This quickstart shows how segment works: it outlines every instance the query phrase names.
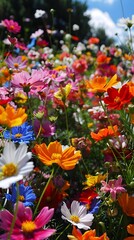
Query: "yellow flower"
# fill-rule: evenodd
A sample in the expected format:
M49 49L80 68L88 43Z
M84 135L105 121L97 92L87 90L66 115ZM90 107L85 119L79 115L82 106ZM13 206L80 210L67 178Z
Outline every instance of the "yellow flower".
M27 113L26 115L25 110L24 108L20 108L16 109L11 106L8 103L6 107L7 108L5 108L1 106L0 107L0 124L5 125L6 125L11 128L13 127L22 125L27 119Z
M90 188L96 185L96 184L101 182L101 181L106 179L107 175L108 174L101 175L103 174L99 174L95 176L88 174L89 175L85 175L86 179L86 182L83 183L83 185L88 185L83 188L85 189Z
M67 98L71 90L72 86L70 83L68 84L64 87L62 87L58 90L60 91L58 91L53 95L60 100L65 99Z
M80 151L75 151L75 148L71 146L63 150L62 147L62 146L59 141L55 141L53 142L49 143L48 148L45 143L40 144L36 144L34 148L35 152L41 161L48 166L50 166L55 163L56 164L58 164L62 169L66 170L70 170L74 168L77 163L80 159L81 158L81 154Z

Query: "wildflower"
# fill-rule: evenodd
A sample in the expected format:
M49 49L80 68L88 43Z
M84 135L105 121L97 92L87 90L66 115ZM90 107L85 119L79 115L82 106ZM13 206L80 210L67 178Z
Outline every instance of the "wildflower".
M19 187L19 201L23 202L24 206L27 207L25 206L29 206L33 205L34 200L35 202L36 197L35 192L34 194L33 190L31 186L25 186L24 184L20 184ZM12 202L14 204L16 203L17 195L17 189L16 184L12 184L11 193L12 194L8 193L6 194L6 198L7 200Z
M8 31L15 34L20 32L21 28L22 27L18 24L19 23L13 20L4 19L6 20L2 20L1 25L2 25L7 28Z
M63 100L67 98L71 90L72 86L70 83L68 84L63 88L61 86L60 90L55 93L54 92L54 97L59 98L57 99L62 100L63 98Z
M86 189L86 190L81 192L79 199L79 201L87 207L87 209L90 209L90 205L93 199L99 195L96 193L94 189Z
M14 57L10 55L6 60L7 61L5 61L9 69L10 68L13 70L18 71L23 69L26 68L27 64L26 66L27 62L27 60L23 60L22 56L20 56Z
M104 98L103 97L103 101L104 101L106 105L107 104L108 109L114 109L119 110L123 108L125 106L123 105L129 104L132 98L132 96L129 90L129 86L126 84L124 85L123 85L121 89L110 88L107 90L108 96Z
M39 18L44 16L46 13L44 10L37 9L34 15L36 17L34 18Z
M4 68L3 66L0 70L0 86L1 86L6 83L6 82L10 80L10 72L8 68L4 66Z
M49 137L54 135L55 133L55 128L54 124L53 124L49 121L48 120L44 120L41 122L37 119L35 119L34 124L34 130L36 134L40 133L40 136ZM38 115L39 117L39 114Z
M118 196L118 200L119 204L121 207L123 211L127 216L134 217L134 196L129 196L128 193L125 192Z
M88 90L92 92L102 93L107 91L107 89L111 87L117 83L117 75L115 74L108 82L108 78L106 77L96 76L92 79L91 79L88 81L86 81L86 85Z
M6 107L7 108L5 108L1 106L0 107L0 124L5 125L6 125L11 128L11 127L18 126L19 126L25 122L27 118L27 113L26 115L25 110L24 108L20 108L16 109L11 106L8 103Z
M40 29L38 29L38 30L31 34L30 39L31 37L31 39L40 37L44 32L44 30Z
M55 163L56 164L58 164L62 169L66 170L70 170L74 168L77 163L80 159L81 158L81 154L80 151L75 151L75 148L71 146L63 150L63 148L59 141L50 142L50 143L48 146L48 148L45 143L40 144L36 144L34 148L35 152L41 161L48 166L50 166Z
M85 189L90 188L101 182L101 181L106 179L107 175L108 174L101 175L103 174L99 174L95 176L89 174L84 176L86 177L86 182L83 183L83 185L88 185L83 188Z
M132 19L128 18L123 18L119 19L118 26L126 27L130 28L133 27L134 23L134 15L132 15Z
M37 240L41 240L48 239L48 237L52 235L55 231L55 229L44 228L44 224L45 226L51 219L53 215L54 211L54 209L49 209L48 207L44 207L40 212L37 217L33 221L32 212L32 211L30 207L25 207L23 203L19 201L17 215L14 228L13 229L10 240L17 239L23 239L27 240L30 239ZM0 211L0 217L1 223L0 228L6 232L3 234L1 234L0 239L8 239L9 231L11 226L12 220L13 222L14 215L12 214L7 210L4 210Z
M118 133L118 129L117 125L113 126L109 126L106 128L100 129L98 132L98 133L91 132L91 137L97 142L102 140L107 137L114 136L116 136Z
M88 43L91 44L98 44L100 42L99 38L93 37L92 37L88 39Z
M33 169L34 166L32 161L28 162L31 157L32 157L32 153L27 151L28 146L24 143L20 144L18 148L16 150L16 147L14 143L12 142L6 142L5 145L3 152L3 154L1 154L0 161L1 162L0 167L0 188L9 188L11 184L23 179L23 177L28 175Z
M78 228L83 229L85 230L90 229L91 224L92 226L92 221L94 218L93 214L87 213L87 208L83 205L79 205L81 204L77 201L73 201L71 204L71 210L69 211L65 202L63 202L63 205L61 207L62 219L69 221L71 224L77 226Z
M110 192L111 198L114 200L116 200L116 195L122 192L126 192L126 191L122 184L122 178L120 175L117 180L113 179L115 180L109 180L109 181L108 183L104 181L101 181L102 185L101 189L99 190L105 193Z
M46 189L40 204L39 207L39 209L41 209L45 206L49 206L48 207L57 209L59 205L65 197L69 196L68 195L65 191L70 187L70 185L67 180L66 182L64 179L59 179L58 181L59 176L58 176L54 178L53 178L48 185ZM56 202L55 200L56 198Z
M124 239L125 240L133 240L134 238L134 228L134 224L129 224L127 227L127 231L128 233L133 235L133 236L130 236Z
M106 234L105 232L103 235L102 235L98 237L97 235L96 237L96 232L95 228L94 230L90 230L86 231L83 235L81 232L81 231L74 226L73 225L72 235L69 235L67 236L69 240L109 240L109 239Z
M86 71L88 67L87 61L84 59L78 59L74 61L72 66L75 71L80 74Z
M33 140L35 139L33 131L32 126L27 123L29 122L25 122L25 123L19 126L11 128L10 130L5 130L3 133L3 135L5 139L9 139L13 141L14 142L19 142L19 143L23 142L28 143Z
M75 24L74 23L72 27L73 31L78 31L79 29L79 25Z

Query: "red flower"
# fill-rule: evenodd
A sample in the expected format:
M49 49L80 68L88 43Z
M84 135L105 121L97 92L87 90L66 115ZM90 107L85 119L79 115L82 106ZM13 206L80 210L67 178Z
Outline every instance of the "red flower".
M79 201L85 204L86 204L86 205L89 210L90 206L90 205L93 199L98 196L98 195L95 190L96 189L87 189L82 192L81 193L79 199Z
M91 44L98 44L100 42L99 38L93 37L92 37L88 39L88 43Z
M129 90L129 86L126 84L124 85L123 85L121 89L116 89L112 87L107 90L108 96L103 99L106 104L108 104L108 108L111 109L115 109L119 110L123 108L122 107L126 104L131 102L132 96Z

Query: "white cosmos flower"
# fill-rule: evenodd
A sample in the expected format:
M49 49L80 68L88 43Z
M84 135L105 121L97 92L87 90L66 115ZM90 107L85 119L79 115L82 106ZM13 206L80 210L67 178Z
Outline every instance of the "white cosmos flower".
M28 162L31 157L32 157L32 153L27 151L28 146L24 143L21 143L17 149L16 148L15 143L11 142L6 142L5 145L3 152L3 154L1 154L0 161L0 188L4 188L5 189L9 188L12 183L14 183L18 181L23 179L24 176L26 176L33 170L34 166L33 162L32 161Z
M34 18L39 18L45 15L47 13L43 10L39 9L37 9L34 15L36 17Z
M94 218L93 214L89 213L87 213L87 209L86 206L82 205L77 201L73 201L71 204L71 208L70 211L67 207L66 203L64 201L63 204L61 207L62 219L69 221L71 224L76 226L80 229L88 230L92 224L92 221Z

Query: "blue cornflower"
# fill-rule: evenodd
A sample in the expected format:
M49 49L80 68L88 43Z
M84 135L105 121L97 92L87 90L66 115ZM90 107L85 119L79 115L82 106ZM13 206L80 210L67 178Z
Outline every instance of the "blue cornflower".
M19 201L22 201L25 206L29 206L33 205L34 200L35 202L36 197L35 193L34 193L32 188L30 187L32 186L24 186L24 184L20 184L19 187ZM6 199L9 201L10 201L14 204L16 203L17 193L17 189L16 184L12 184L12 193L10 194L8 193L4 195L6 195Z
M32 127L32 125L29 125L28 122L23 123L21 126L18 126L14 127L9 130L4 131L3 135L5 139L9 139L13 141L13 142L17 142L19 143L23 142L25 143L29 143L30 141L35 139L34 134Z
M91 201L93 202L91 203L89 212L93 214L97 214L98 213L101 202L102 201L97 198L95 198Z

